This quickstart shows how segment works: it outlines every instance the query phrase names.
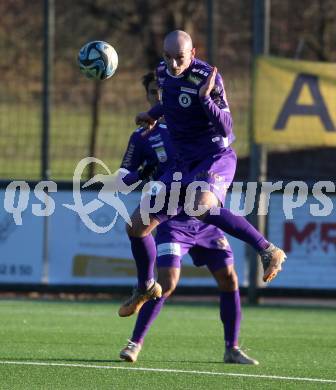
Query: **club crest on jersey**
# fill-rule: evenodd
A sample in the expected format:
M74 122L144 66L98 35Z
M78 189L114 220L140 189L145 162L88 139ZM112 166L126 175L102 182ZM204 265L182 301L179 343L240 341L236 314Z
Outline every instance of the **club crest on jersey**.
M167 158L167 154L164 148L165 147L158 147L160 148L155 148L155 152L159 161L162 163L167 161L168 157Z
M178 100L179 100L179 104L183 107L185 108L190 106L191 105L191 101L192 101L190 96L186 93L182 93L181 95L180 93Z

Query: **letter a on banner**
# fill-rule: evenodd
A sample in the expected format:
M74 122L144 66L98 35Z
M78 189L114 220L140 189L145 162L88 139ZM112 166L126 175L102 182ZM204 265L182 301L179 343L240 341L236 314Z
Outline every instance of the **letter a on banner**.
M253 127L254 141L259 144L293 146L310 146L314 147L323 146L336 146L336 63L327 63L287 59L269 56L259 56L256 61L254 90L253 95Z
M304 115L319 116L324 126L327 131L336 131L319 88L318 77L314 75L302 73L298 75L293 85L293 87L278 117L274 127L275 130L284 130L285 127L290 116L297 115ZM306 104L299 104L298 101L302 90L307 85L314 103L310 105Z

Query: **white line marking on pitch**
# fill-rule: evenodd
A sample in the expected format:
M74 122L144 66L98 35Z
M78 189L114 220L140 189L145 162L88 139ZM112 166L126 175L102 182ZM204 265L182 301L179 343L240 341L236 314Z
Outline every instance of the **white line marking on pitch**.
M272 379L277 379L293 381L321 382L326 383L336 383L336 380L315 378L293 377L280 376L237 373L216 372L208 371L182 370L176 369L145 368L145 367L106 366L100 365L73 364L61 363L48 362L20 361L0 361L0 364L7 365L26 365L45 366L68 367L103 369L130 370L139 371L157 372L174 373L194 374L205 375L214 375L221 376L242 377L259 378Z

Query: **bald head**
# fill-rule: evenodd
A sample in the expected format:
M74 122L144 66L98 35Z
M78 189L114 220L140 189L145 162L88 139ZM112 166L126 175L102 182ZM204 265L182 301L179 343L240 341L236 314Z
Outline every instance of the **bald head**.
M172 50L178 52L182 52L186 50L192 50L193 47L192 40L189 34L181 30L176 30L172 32L168 34L167 34L164 40L164 50L170 51Z
M188 68L195 54L195 50L193 47L192 40L189 34L181 30L175 30L167 35L164 40L164 44L163 47L164 51L163 56L166 63L169 71L172 75L176 76L182 73L186 69Z

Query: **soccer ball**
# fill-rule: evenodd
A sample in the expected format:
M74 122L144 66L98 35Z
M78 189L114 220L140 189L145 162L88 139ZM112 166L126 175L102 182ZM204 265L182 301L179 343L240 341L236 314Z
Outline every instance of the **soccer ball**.
M117 53L113 47L109 44L103 41L92 41L85 44L80 50L78 56L78 61L80 68L81 72L87 77L91 79L102 80L110 78L115 72L117 68L118 64L118 57Z

